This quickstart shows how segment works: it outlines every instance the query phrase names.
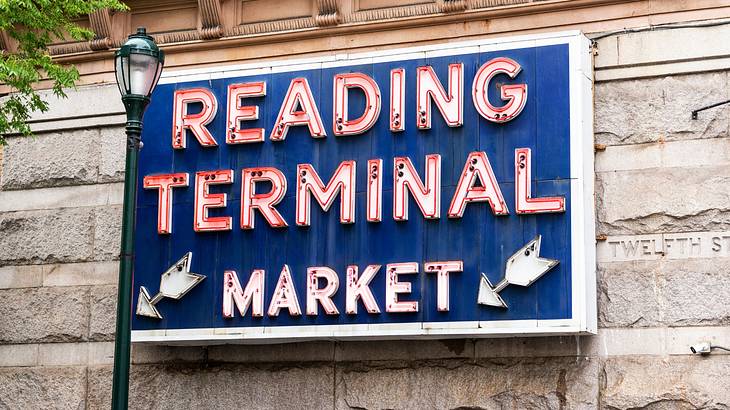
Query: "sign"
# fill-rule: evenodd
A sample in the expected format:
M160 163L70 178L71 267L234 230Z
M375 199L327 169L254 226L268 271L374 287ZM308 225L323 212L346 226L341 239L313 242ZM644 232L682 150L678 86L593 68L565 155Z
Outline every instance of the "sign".
M730 256L730 231L703 231L699 232L659 233L654 234L610 236L600 242L596 252L598 261L605 263L642 260L679 259L710 258L724 258Z
M595 248L593 202L592 73L588 39L575 32L495 40L483 40L373 52L164 73L145 116L138 192L132 341L206 343L230 341L257 343L309 339L388 338L590 333L596 331Z

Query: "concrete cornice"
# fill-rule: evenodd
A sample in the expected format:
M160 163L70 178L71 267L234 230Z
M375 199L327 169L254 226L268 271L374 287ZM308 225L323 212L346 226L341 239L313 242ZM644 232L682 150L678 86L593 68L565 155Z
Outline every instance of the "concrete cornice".
M399 47L419 43L438 42L572 29L595 33L681 21L695 21L730 17L730 4L721 0L690 0L679 2L656 0L550 0L527 2L523 0L470 0L466 9L456 4L442 5L443 1L406 6L390 7L352 11L356 2L342 0L337 5L337 22L320 25L304 22L308 17L284 18L280 20L257 23L239 21L242 6L236 2L223 2L220 16L221 38L169 41L190 37L179 33L192 33L195 29L182 24L177 36L157 34L167 55L166 70L172 70L276 59ZM81 84L113 82L113 48L65 55L55 57L58 61L76 65L82 75ZM120 34L136 23L132 18L115 15L111 17L113 40L118 45ZM140 12L146 16L150 13L169 13L171 5L166 2L159 10L148 4ZM320 13L319 6L326 7L322 13L333 15L330 3L312 6L312 19ZM217 27L214 16L205 19L205 28ZM195 3L187 2L180 6L192 14ZM254 27L249 34L235 35L242 27ZM215 9L216 4L201 0L205 7ZM131 2L133 16L136 4ZM441 9L433 7L442 3ZM268 16L253 16L262 19Z
M211 41L200 37L184 41L184 36L171 36L164 32L156 35L167 53L193 52L231 48L255 44L291 42L300 40L397 30L407 28L414 28L462 23L483 20L525 16L625 3L647 3L646 0L547 0L526 2L522 0L503 0L501 5L450 11L439 10L452 10L447 7L434 8L435 13L419 13L419 9L425 6L417 5L383 8L383 13L370 13L372 18L346 19L343 23L318 26L299 27L281 24L280 29L270 21L267 27L252 30L251 34L237 35L236 27L229 29L225 35ZM72 52L56 54L56 59L65 63L77 64L89 61L105 60L113 55L113 51L85 51L82 46L65 48ZM169 5L165 4L159 11L169 11ZM400 13L387 11L396 8ZM472 1L477 4L490 2ZM145 11L156 10L148 7ZM201 3L212 3L201 0Z

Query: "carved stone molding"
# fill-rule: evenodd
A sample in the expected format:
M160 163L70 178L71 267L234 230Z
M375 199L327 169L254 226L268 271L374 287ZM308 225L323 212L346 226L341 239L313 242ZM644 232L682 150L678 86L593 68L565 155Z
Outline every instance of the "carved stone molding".
M201 23L200 36L203 39L213 39L222 37L224 33L221 23L221 7L220 0L198 0L198 6Z
M63 55L67 55L87 52L92 51L90 47L90 42L69 42L71 43L58 44L49 46L49 52L52 56Z
M113 47L113 42L111 38L112 27L110 11L107 9L101 9L89 15L90 27L94 34L94 38L89 43L90 50L104 50Z
M317 0L318 13L315 19L318 26L333 26L339 24L340 17L339 14L339 6L337 0Z
M290 31L306 29L316 27L316 22L314 18L310 17L304 17L302 18L298 18L274 21L246 24L233 27L229 29L228 35L233 36L244 36L265 33L270 33Z
M466 10L468 5L466 0L443 0L440 4L440 8L442 12L446 13L457 12Z
M487 8L503 6L514 5L537 2L546 1L544 0L473 0L472 8Z
M192 41L196 40L200 40L202 34L195 30L182 30L184 31L166 32L156 33L150 34L155 40L158 44L165 44L178 43Z
M347 16L345 16L346 22L351 23L371 22L375 21L390 20L435 14L440 12L438 5L435 3L427 3L407 6L393 7L377 9L358 11Z

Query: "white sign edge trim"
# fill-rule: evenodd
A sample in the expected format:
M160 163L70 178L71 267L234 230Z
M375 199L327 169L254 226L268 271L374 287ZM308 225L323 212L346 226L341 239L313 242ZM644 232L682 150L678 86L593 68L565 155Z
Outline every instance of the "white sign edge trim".
M276 343L286 339L380 339L393 339L430 336L436 337L503 336L536 336L556 334L597 334L596 255L594 203L593 102L592 90L593 74L589 39L576 30L561 32L440 44L347 55L341 66L353 65L351 60L382 56L377 62L404 61L413 58L426 58L426 54L416 57L411 53L451 49L454 55L473 53L473 46L480 46L480 52L563 44L569 45L570 151L571 198L571 229L572 247L571 251L572 319L493 321L416 322L384 324L305 325L297 326L220 328L203 328L132 331L132 342L178 343L183 342L196 343L253 340L257 343ZM341 55L316 57L304 60L282 60L277 62L206 68L162 74L161 83L187 82L213 79L209 74L216 73L215 79L252 75L260 75L267 71L261 68L279 66L275 72L285 72L323 68L313 63L338 60ZM243 329L255 330L245 339ZM581 195L585 201L577 200Z
M274 72L279 73L313 69L395 61L405 61L434 56L470 54L474 52L473 47L479 47L479 52L508 50L539 46L570 43L570 38L581 37L585 38L581 32L577 30L559 32L474 40L458 42L436 44L348 54L323 55L309 58L291 59L286 59L221 66L215 66L192 69L162 71L158 84L199 81L255 75L263 75ZM448 54L444 54L444 50L449 50Z
M224 343L256 344L279 343L284 341L325 340L385 340L427 338L435 339L442 338L465 338L477 336L513 337L522 335L530 336L590 334L580 328L579 320L567 319L547 320L484 321L444 322L417 322L378 324L285 326L277 327L242 327L156 330L140 330L132 331L132 343L155 343L200 344L213 342Z
M595 228L594 151L593 116L593 77L591 47L590 40L581 35L573 38L569 43L570 75L569 79L570 111L570 130L571 148L570 152L571 196L571 227L572 249L571 253L572 289L572 317L579 321L581 329L591 334L597 334L596 255ZM576 198L583 198L582 202Z

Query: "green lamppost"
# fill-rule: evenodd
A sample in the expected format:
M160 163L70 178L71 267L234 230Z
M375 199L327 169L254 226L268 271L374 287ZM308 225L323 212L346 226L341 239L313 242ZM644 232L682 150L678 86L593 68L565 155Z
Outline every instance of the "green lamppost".
M136 215L138 156L141 147L142 117L150 100L150 96L158 81L164 64L164 54L155 43L152 37L146 34L146 28L140 27L115 54L115 74L127 115L126 128L127 139L121 247L119 274L112 395L112 410L127 410L129 379L131 340L132 285L134 256L134 235Z

